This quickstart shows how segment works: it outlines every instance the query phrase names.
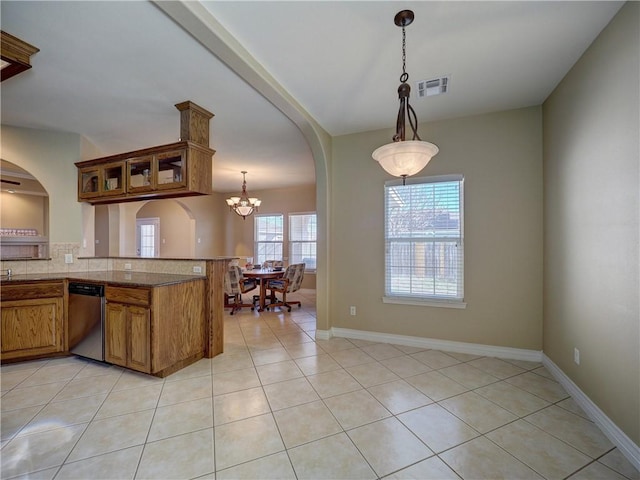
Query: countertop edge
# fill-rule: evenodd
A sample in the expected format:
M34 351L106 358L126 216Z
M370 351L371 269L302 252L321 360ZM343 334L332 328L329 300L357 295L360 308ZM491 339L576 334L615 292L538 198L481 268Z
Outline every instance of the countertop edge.
M32 283L41 283L53 281L88 282L88 283L135 287L159 287L172 285L207 279L205 275L185 275L165 273L132 272L112 271L106 271L104 272L91 272L87 273L79 272L39 274L21 274L13 276L9 279L5 278L0 279L0 285L5 286L10 285Z

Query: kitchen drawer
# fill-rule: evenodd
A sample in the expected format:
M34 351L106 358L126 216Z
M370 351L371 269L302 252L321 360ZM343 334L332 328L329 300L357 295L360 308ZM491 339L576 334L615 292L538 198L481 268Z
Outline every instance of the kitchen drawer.
M62 297L64 293L63 281L57 282L32 283L24 284L6 284L9 282L3 282L2 287L0 290L0 297L1 301L21 300L47 298Z
M105 290L106 302L114 302L135 305L146 306L150 306L150 297L151 289L145 288L131 288L115 287L107 285Z

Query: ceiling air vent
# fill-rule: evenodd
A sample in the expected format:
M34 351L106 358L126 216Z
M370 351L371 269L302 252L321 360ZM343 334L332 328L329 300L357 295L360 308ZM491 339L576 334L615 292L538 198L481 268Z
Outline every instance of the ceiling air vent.
M447 75L432 79L424 80L417 82L418 96L419 98L425 97L447 93L449 86L450 77L451 76Z

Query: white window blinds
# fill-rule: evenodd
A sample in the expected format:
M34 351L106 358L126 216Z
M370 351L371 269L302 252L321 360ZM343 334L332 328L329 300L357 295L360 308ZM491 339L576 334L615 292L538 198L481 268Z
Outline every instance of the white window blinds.
M304 263L306 271L314 271L316 268L316 250L317 228L317 218L315 213L297 213L289 215L289 264Z
M262 264L268 260L282 260L283 254L283 242L284 236L283 215L280 214L276 215L256 215L254 218L255 244L255 263Z
M405 298L419 300L463 301L463 269L464 263L463 220L463 177L453 176L414 178L407 179L404 186L397 180L385 182L385 296L391 298Z

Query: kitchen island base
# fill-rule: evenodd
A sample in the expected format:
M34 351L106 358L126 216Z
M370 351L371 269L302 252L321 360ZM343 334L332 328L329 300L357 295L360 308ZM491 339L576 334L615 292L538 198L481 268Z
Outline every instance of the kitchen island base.
M68 282L81 280L88 284L105 285L105 300L104 344L105 362L156 376L164 377L212 354L208 341L209 337L211 300L207 298L210 293L210 281L204 276L108 271L70 274L17 275L2 282L1 295L2 327L2 346L0 357L1 363L69 355L71 349L68 319ZM222 296L221 291L213 294Z

